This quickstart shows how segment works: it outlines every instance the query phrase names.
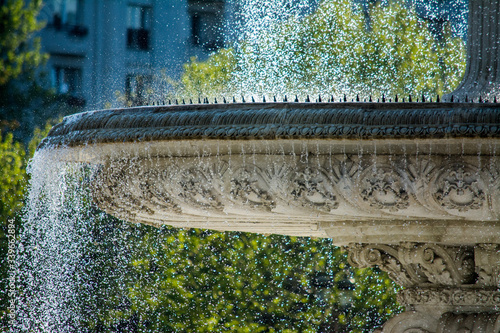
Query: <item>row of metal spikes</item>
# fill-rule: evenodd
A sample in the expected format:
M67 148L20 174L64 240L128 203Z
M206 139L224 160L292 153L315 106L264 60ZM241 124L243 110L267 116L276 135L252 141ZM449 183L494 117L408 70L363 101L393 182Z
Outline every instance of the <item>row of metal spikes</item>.
M194 103L190 98L188 104L183 98L179 103L179 99L164 101L153 101L151 105L169 105L176 104L174 105L198 104L218 104L219 102L215 97L212 103L209 101L208 97L203 98L203 101L199 96L198 103ZM401 100L396 94L393 101L391 97L387 99L384 94L382 98L378 98L376 102L378 103L393 102L415 102L410 94L407 100L403 97ZM345 95L337 100L332 96L326 100L328 103L339 102L349 102L347 96ZM361 100L358 94L355 99L351 99L350 102L374 102L371 96L367 99ZM422 94L420 100L417 96L416 102L433 102L432 96L429 100ZM484 99L480 96L477 103L490 103L489 99ZM473 97L469 100L468 96L465 96L464 103L474 103ZM452 95L449 102L459 102L461 101ZM305 103L313 102L308 94L304 101ZM293 102L300 102L298 95L295 95ZM319 95L315 102L323 102L321 95ZM288 97L284 95L282 102L289 102ZM230 103L223 96L222 103L225 104ZM241 103L246 103L245 97L241 95ZM437 95L435 102L441 102L440 96ZM237 103L236 97L232 96L232 103ZM262 96L262 102L266 103L267 101L265 96ZM253 104L257 102L252 95L251 101ZM497 103L497 99L496 95L491 103ZM277 102L276 96L273 97L273 102Z

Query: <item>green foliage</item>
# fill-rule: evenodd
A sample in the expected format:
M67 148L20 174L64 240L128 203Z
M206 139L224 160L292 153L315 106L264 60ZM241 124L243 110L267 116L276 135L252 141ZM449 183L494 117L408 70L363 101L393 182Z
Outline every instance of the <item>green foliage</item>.
M7 317L7 305L8 300L6 296L8 290L7 286L8 267L6 264L7 257L8 241L7 235L9 223L13 223L17 234L20 230L21 220L20 213L24 205L24 199L27 190L28 176L26 170L29 158L34 155L34 150L43 137L47 135L51 127L49 122L43 130L36 128L27 153L22 143L14 139L13 132L8 132L4 134L0 131L0 234L0 321L0 325L6 325Z
M42 6L42 0L36 0L27 1L19 0L5 0L0 7L0 87L4 85L12 79L16 78L22 73L38 66L46 60L46 56L40 53L40 40L37 38L32 39L33 35L43 27L43 24L37 21L37 17Z
M231 82L232 74L236 69L236 61L233 49L224 49L214 54L205 61L199 61L193 57L190 62L184 65L184 74L181 80L181 89L180 94L186 96L215 96L226 89Z
M14 142L12 133L8 133L2 138L0 132L0 170L3 170L0 174L0 215L2 218L2 222L6 224L8 219L14 218L21 208L26 185L25 152L22 144L18 142Z
M278 95L300 93L329 95L354 94L377 97L411 94L415 96L422 94L432 97L451 91L459 82L465 67L465 46L461 38L452 36L449 26L445 26L442 40L436 40L429 30L427 23L416 16L415 10L392 0L387 6L371 4L369 25L361 9L357 10L349 0L327 0L322 2L316 11L302 19L292 18L261 33L256 39L242 42L235 51L224 50L211 56L206 62L196 62L196 66L186 66L182 81L184 87L195 87L202 95L209 96L228 93L274 94ZM213 87L209 80L217 83Z
M394 285L385 274L375 273L371 270L353 271L346 263L345 255L327 239L298 238L275 235L267 236L245 233L224 233L195 229L186 230L167 227L157 229L142 225L130 226L124 233L115 225L114 241L126 238L127 250L118 250L130 254L128 266L120 268L123 275L120 279L125 287L113 286L115 297L101 297L108 302L105 307L99 307L98 315L87 323L93 332L113 332L120 329L141 332L313 332L340 331L365 332L387 319L389 315L400 310L395 302ZM116 275L116 269L103 269L98 280L107 281L97 293L103 295L110 292L109 274ZM350 280L355 281L356 287L355 291L343 290ZM353 300L344 305L344 293L351 293Z

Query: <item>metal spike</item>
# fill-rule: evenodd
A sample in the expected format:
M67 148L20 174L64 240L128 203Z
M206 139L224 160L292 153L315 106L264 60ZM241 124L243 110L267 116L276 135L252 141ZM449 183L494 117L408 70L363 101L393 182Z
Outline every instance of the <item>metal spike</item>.
M201 100L199 96L198 99L198 104L201 104Z
M265 95L263 95L263 102L266 103Z
M379 97L377 100L377 103L381 102L380 101Z
M396 93L395 98L395 102L398 102L398 96Z
M347 103L347 99L345 93L344 95L344 99L343 97L345 103L346 101Z
M364 97L363 102L366 102L366 98L365 99Z
M287 96L285 94L284 98L284 102L285 102L289 101L287 100Z
M295 102L299 102L298 96L296 94L295 98Z
M255 100L253 96L251 97L252 103L255 103Z
M236 100L234 96L233 97L233 103L236 103Z
M385 94L383 94L382 99L382 103L385 103L386 99L385 101Z
M178 105L179 103L177 99L175 99L175 104Z
M498 97L494 96L494 103L497 103L497 98Z
M412 100L412 97L410 93L409 97L409 101L411 104Z
M242 97L242 103L245 103L245 100L243 94Z
M372 101L372 96L370 94L369 99L370 104Z
M165 100L164 101L163 99L162 104L165 105Z
M358 93L356 96L356 102L360 102L360 99Z
M321 95L319 95L318 98L318 102L321 103L322 102Z
M273 100L276 104L277 100L275 94L273 97Z
M451 95L450 102L454 103L452 102L454 102L454 97L455 96Z
M405 103L405 98L403 96L402 102Z
M433 101L431 96L430 101L431 104Z
M170 106L171 104L171 100L169 98L168 103Z
M214 98L214 104L217 104L218 103L216 98Z
M482 97L480 94L479 99L479 103L480 103L484 102L482 101Z
M227 102L226 98L224 96L223 98L223 103L226 104Z
M389 97L389 103L393 102L392 101L391 97L390 99Z
M182 104L185 105L186 104L184 99L182 99Z
M466 95L465 98L465 102L468 103L468 95Z
M310 102L310 99L308 94L305 101L306 102Z
M422 92L422 96L420 97L422 97L421 102L424 103L425 101L425 97L423 93Z
M333 95L331 95L331 102L333 103L335 101Z
M436 100L436 102L440 103L438 102L440 102L440 97L438 93Z

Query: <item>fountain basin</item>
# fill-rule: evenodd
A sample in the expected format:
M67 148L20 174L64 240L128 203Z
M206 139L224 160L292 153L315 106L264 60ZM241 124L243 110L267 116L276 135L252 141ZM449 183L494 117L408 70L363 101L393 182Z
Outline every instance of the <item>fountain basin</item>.
M498 193L500 160L496 153L500 140L500 104L494 103L252 103L181 105L95 111L68 117L51 131L42 148L58 146L67 160L94 164L100 166L93 186L95 203L108 212L130 221L155 225L168 224L173 226L332 238L335 244L422 242L463 245L482 243L500 243L500 197Z

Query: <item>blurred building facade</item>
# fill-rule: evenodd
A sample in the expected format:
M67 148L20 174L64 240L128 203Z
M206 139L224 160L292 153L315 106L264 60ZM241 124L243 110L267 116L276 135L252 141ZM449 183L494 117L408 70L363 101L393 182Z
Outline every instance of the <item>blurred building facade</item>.
M211 53L224 45L224 24L231 9L223 0L47 0L39 18L47 23L40 33L42 44L42 51L50 55L48 66L51 85L57 92L72 96L75 104L83 106L87 110L119 105L125 99L134 104L139 104L143 94L154 78L159 76L178 77L184 63L194 55L203 60Z

